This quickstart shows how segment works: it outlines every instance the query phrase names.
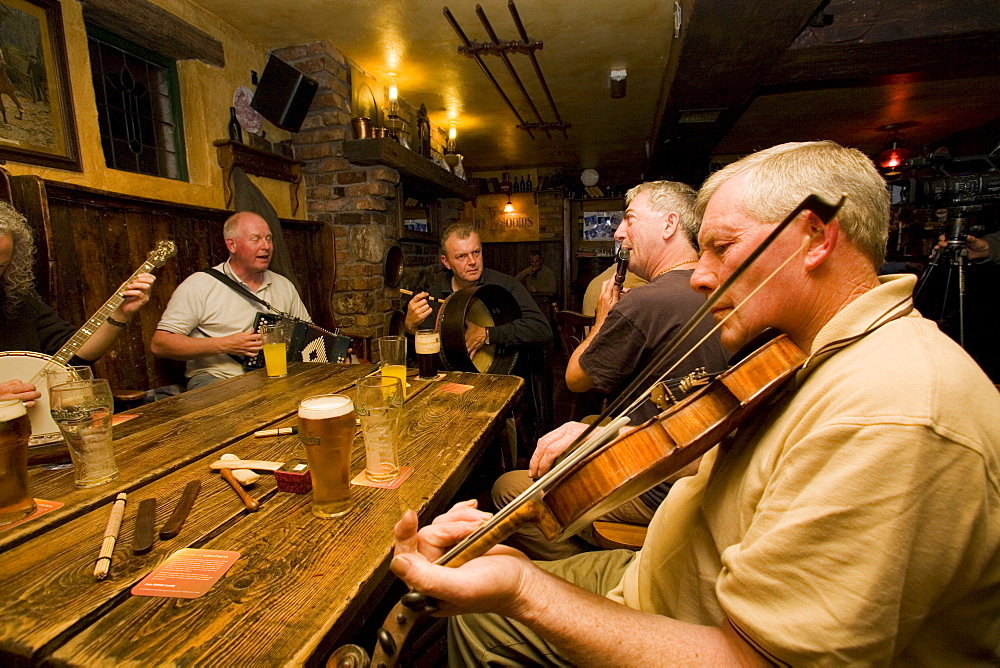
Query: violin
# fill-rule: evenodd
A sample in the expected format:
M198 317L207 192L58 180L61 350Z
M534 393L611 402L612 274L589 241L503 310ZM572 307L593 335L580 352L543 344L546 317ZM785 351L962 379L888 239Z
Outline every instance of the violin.
M601 436L584 441L594 426L577 439L576 448L524 492L437 560L437 564L456 568L487 552L528 522L537 526L548 540L564 540L614 508L648 490L703 455L777 393L805 361L808 355L782 333L746 356L740 362L661 413L623 435L617 435L619 425L627 424L628 417L620 417L604 428ZM390 667L396 664L400 648L420 616L436 611L435 601L413 590L402 597L377 633L378 641L370 665ZM809 209L825 222L831 220L845 200L833 205L812 194L785 218L761 245L700 308L676 338L663 347L649 367L654 368L685 338L722 293L803 209ZM365 666L366 652L356 645L344 645L333 654L330 662L340 666ZM615 402L600 416L597 422L613 413L621 402ZM637 379L622 394L629 394L635 386L650 380L646 377Z
M435 562L455 568L485 553L527 523L535 524L549 540L563 540L622 503L641 494L705 454L765 402L771 399L806 360L806 354L783 333L661 414L581 458L566 460L543 476L525 492ZM399 650L419 616L437 609L419 592L409 592L395 606L378 632L378 641L371 666L394 666Z

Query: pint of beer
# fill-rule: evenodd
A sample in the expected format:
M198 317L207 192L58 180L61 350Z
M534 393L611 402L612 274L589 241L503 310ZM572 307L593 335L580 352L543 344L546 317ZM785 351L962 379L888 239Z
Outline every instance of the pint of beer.
M320 395L301 400L298 410L298 421L299 437L304 445L312 480L313 491L312 512L315 517L330 518L339 516L350 510L350 468L352 447L356 430L356 415L351 397L342 395Z
M438 331L428 330L420 330L415 333L414 346L418 360L419 376L422 379L430 379L436 377L437 373L437 361L441 350L440 335Z
M28 442L31 435L31 428L24 403L19 400L0 401L0 526L19 520L31 514L35 509L35 503L28 487L27 457Z

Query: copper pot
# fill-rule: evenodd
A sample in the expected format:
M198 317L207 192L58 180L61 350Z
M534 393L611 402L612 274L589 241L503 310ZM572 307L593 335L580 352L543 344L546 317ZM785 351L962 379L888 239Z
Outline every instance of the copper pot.
M368 138L372 137L372 129L371 119L364 117L351 118L351 123L355 138L360 139Z

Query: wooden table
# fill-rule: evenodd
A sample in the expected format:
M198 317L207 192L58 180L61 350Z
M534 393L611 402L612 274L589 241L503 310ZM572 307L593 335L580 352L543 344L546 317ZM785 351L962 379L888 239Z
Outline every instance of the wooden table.
M120 477L112 483L81 491L72 485L72 470L31 472L33 495L66 505L0 534L0 665L295 665L320 663L345 630L354 628L386 577L392 542L392 526L407 506L417 510L423 521L444 509L520 394L523 381L516 377L449 372L443 382L412 381L403 417L400 463L416 470L397 490L352 486L353 509L340 519L322 520L310 515L311 494L278 493L272 476L265 473L250 493L263 503L258 513L248 514L230 486L207 465L228 451L248 459L283 460L299 448L296 436L253 438L255 429L294 425L297 402L305 396L345 391L373 368L365 365L293 364L287 377L269 380L261 370L136 409L137 417L114 427ZM171 554L184 547L238 551L241 558L207 594L195 600L131 596L130 589ZM194 478L202 481L202 491L179 536L167 541L156 540L152 551L139 557L131 553L136 508L144 498L157 498L157 532L171 513L185 484ZM128 491L128 505L107 581L95 581L93 569L114 495ZM352 474L364 469L363 445L359 435L354 444ZM446 382L469 384L473 388L461 394L446 391Z

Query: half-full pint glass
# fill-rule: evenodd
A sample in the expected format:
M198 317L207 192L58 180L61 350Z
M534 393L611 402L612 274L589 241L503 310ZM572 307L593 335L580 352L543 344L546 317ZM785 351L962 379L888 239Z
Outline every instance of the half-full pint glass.
M356 415L351 397L331 394L306 398L300 402L298 410L299 438L304 445L311 474L313 489L312 514L317 517L330 518L339 516L350 510L350 470L351 454L356 428Z
M282 377L287 375L287 352L288 332L283 323L263 324L260 329L263 342L263 351L265 360L266 372L269 377Z
M407 385L406 380L406 337L400 336L386 336L377 338L380 354L380 370L382 376L398 378L405 393Z
M27 450L31 429L25 406L21 400L0 401L0 526L19 520L31 514L36 508L28 486L27 457Z
M419 375L420 379L431 379L437 376L437 360L441 349L439 332L431 330L420 330L415 333L414 346L418 361Z

